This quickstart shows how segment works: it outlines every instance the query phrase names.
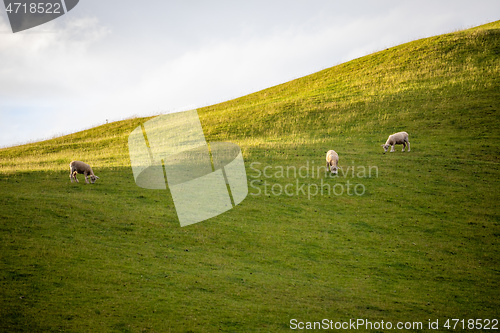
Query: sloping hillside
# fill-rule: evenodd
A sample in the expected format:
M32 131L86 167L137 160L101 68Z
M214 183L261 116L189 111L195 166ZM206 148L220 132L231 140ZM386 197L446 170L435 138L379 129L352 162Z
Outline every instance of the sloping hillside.
M287 331L297 322L330 320L334 323L364 318L372 322L408 322L413 325L408 331L426 331L429 321L439 321L441 331L449 318L490 320L499 318L500 240L499 179L500 25L499 21L476 28L419 40L384 50L256 93L198 110L207 141L233 141L243 150L249 186L248 198L231 210L207 221L180 228L170 191L140 189L134 183L126 142L130 132L147 118L120 121L50 140L0 150L0 331L118 331L122 332ZM73 158L89 161L100 178L93 186L69 182L68 165ZM410 133L411 152L383 154L381 146L390 134L401 129ZM318 171L329 148L339 152L341 170L336 178Z
M498 160L498 136L499 132L498 111L500 96L499 59L500 53L498 40L500 24L496 22L478 28L415 41L375 53L266 90L201 110L207 133L216 137L226 137L245 140L260 137L293 143L296 137L306 138L308 142L330 138L341 139L347 136L363 136L366 132L371 137L382 138L389 132L402 128L423 138L441 136L473 145L465 148L476 157ZM467 139L479 138L490 139L490 150L482 150ZM479 148L481 153L474 153Z
M335 137L369 134L379 140L389 132L403 127L414 133L418 131L424 137L428 135L444 135L449 138L479 137L489 139L491 146L487 154L477 153L478 158L495 158L499 156L498 143L499 124L498 119L498 103L500 99L499 52L498 40L500 25L499 21L476 28L419 40L384 50L247 96L198 110L208 140L231 139L250 143L262 140L269 140L292 144L305 140L309 142ZM129 119L51 140L0 150L0 169L5 171L18 169L47 170L66 168L66 160L78 150L82 158L100 164L129 165L127 153L127 137L130 131L147 119ZM471 147L471 152L475 152L478 147Z

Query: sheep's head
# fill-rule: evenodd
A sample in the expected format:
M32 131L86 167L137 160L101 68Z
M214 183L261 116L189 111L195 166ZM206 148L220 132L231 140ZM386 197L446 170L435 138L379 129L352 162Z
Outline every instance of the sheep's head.
M334 165L330 165L330 170L332 174L338 174L338 167Z
M382 146L384 149L384 153L387 152L390 146L389 144L383 144Z
M90 181L93 185L98 178L99 180L99 177L94 175L91 175L90 177Z

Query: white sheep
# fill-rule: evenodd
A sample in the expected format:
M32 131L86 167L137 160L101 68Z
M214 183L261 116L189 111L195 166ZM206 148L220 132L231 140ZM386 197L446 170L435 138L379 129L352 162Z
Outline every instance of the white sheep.
M390 152L394 152L394 145L397 144L402 144L403 146L402 152L403 151L404 153L406 145L408 145L408 152L410 152L410 142L409 144L408 136L409 136L407 132L399 132L389 136L385 144L381 145L384 149L384 155L387 151L389 147L390 146L392 147L391 148Z
M326 155L327 168L332 172L330 173L337 174L338 172L338 165L339 157L337 153L333 150L329 150Z
M72 161L70 164L70 178L72 183L74 178L75 182L79 182L76 176L78 174L84 174L86 183L88 184L88 176L90 176L91 182L93 185L98 178L99 180L99 176L94 175L92 168L87 164L83 162L79 161Z

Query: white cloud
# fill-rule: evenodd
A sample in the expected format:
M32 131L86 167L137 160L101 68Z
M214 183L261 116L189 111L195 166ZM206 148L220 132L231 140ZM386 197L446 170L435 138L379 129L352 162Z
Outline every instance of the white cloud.
M44 138L81 128L75 122L75 115L70 111L78 105L79 97L89 92L89 87L96 92L100 89L93 72L99 70L99 62L93 62L90 55L92 46L105 38L109 33L109 29L100 25L95 18L80 18L73 20L66 20L64 25L56 28L56 22L35 28L36 30L13 34L2 34L0 45L0 63L5 65L0 66L0 110L5 120L0 123L1 140L0 146L28 140ZM0 19L0 31L10 30L5 20Z

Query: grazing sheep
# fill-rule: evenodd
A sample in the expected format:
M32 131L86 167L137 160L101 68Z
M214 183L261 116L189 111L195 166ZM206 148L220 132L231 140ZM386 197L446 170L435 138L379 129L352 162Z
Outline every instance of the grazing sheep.
M84 174L86 183L88 184L88 176L90 176L91 181L92 185L99 177L95 176L91 167L87 164L83 162L79 161L72 161L70 164L70 178L72 183L74 178L75 182L79 182L76 176L78 174Z
M338 165L339 157L337 153L333 150L329 150L326 155L327 168L334 174L338 174Z
M390 152L394 152L394 145L397 144L402 144L403 146L402 152L403 151L404 153L406 145L408 145L408 152L410 152L410 144L408 138L408 133L406 132L399 132L389 136L385 144L381 145L384 149L384 155L387 151L389 147L390 146L392 147L391 148Z

